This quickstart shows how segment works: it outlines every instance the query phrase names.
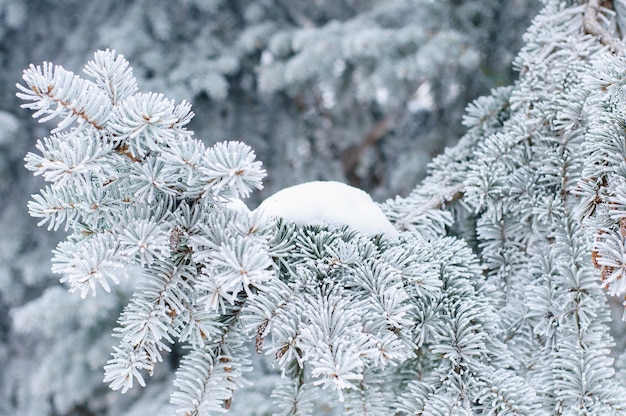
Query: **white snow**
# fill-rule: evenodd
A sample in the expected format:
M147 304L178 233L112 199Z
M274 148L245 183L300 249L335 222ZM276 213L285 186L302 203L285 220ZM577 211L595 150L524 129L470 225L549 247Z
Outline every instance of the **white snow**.
M226 207L238 212L249 213L250 211L247 205L240 199L232 199L234 200L229 200L225 202Z
M385 234L395 236L399 234L379 207L365 191L339 182L329 181L316 181L301 184L281 190L265 200L257 209L264 215L272 217L279 217L291 222L302 225L310 225L349 226L368 235Z

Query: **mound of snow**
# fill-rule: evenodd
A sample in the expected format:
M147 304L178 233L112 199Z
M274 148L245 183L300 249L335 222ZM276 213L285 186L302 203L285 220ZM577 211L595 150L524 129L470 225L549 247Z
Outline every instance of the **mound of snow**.
M265 200L257 209L264 215L272 217L279 217L291 222L302 225L313 225L348 226L369 235L385 234L394 236L398 233L379 207L365 191L342 183L330 181L317 181L305 183L284 189Z

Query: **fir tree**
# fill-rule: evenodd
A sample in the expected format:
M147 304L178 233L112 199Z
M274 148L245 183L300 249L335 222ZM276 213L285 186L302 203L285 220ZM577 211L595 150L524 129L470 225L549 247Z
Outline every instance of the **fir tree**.
M131 407L119 397L112 405L97 373L106 361L104 352L71 363L65 359L73 355L69 333L84 325L90 328L81 342L108 351L110 341L104 336L114 325L115 313L95 321L69 320L66 313L48 313L44 320L35 313L60 304L82 305L57 289L57 277L50 274L49 252L63 236L63 231L40 235L23 206L42 184L23 169L23 156L34 148L34 138L46 135L45 128L30 121L27 112L18 111L14 88L22 70L31 62L54 61L76 70L99 48L116 48L132 62L141 90L158 91L173 99L188 99L201 116L191 121L191 127L208 146L227 138L242 138L257 152L269 173L262 190L251 196L255 203L288 185L314 179L334 179L360 185L379 199L410 191L424 174L426 161L460 136L460 121L464 104L493 85L511 81L510 62L520 45L521 34L537 7L535 0L518 0L506 5L501 2L477 0L463 2L399 1L333 1L296 3L290 0L248 1L166 1L82 2L51 0L0 0L0 112L0 137L0 229L0 311L0 327L6 330L0 340L0 413L70 414L75 410L120 414ZM345 45L346 50L335 57L342 75L339 79L327 64L309 76L283 82L270 75L283 67L301 65L315 67L330 34L336 45ZM167 378L178 358L171 358L163 365L146 392L144 403L134 399L136 409L152 405L151 394L159 377ZM354 40L358 29L358 38L371 40L374 33L387 48L375 48L375 57ZM463 49L469 60L459 66L454 52ZM414 71L418 62L426 63L430 54L437 55L432 64ZM256 402L260 407L269 402L264 389ZM404 69L393 62L398 54L405 56ZM58 331L42 331L43 321L50 327ZM58 297L43 295L51 289ZM107 308L121 308L113 302Z
M0 339L0 413L38 415L83 412L118 414L144 414L164 402L153 398L165 397L180 353L176 351L166 358L146 389L112 399L99 375L112 341L107 337L132 290L132 284L120 289L118 301L96 307L105 300L100 297L79 303L58 286L58 276L50 275L49 252L64 235L63 228L54 233L36 233L35 220L28 218L25 206L30 194L36 193L42 183L23 169L23 155L34 150L34 138L46 135L44 127L30 121L26 111L18 111L14 86L22 69L32 62L50 60L63 63L67 68L79 68L99 47L115 47L132 62L141 89L162 92L168 97L191 100L200 116L191 121L191 127L208 147L223 138L241 137L256 150L269 173L263 190L252 195L253 204L286 185L314 179L348 180L371 191L376 199L409 191L424 173L426 162L448 142L457 140L462 109L467 100L487 91L488 86L512 79L509 64L520 43L520 37L535 9L533 0L519 0L505 8L498 2L473 1L469 2L331 2L295 4L291 1L181 1L74 2L53 0L1 0L0 5L0 101L2 141L0 149L0 229L0 306L3 335ZM305 59L315 67L331 32L337 44L349 45L351 53L336 57L346 62L340 81L324 69L314 76L259 89L267 71ZM422 68L419 74L406 71L402 82L395 79L396 66L382 63L402 55L409 64L411 56L425 57L436 53L438 64ZM271 412L270 389L259 380L244 394L259 407ZM357 39L374 32L389 49L378 49L372 57ZM438 40L446 40L445 48L454 51L463 47L472 65L457 66L456 55L437 48ZM100 308L97 319L68 319L69 306L56 309L56 305L73 305L88 316ZM376 95L357 92L358 79L381 90L380 98L389 97L385 105ZM81 344L91 346L88 353L77 353L70 333L81 339ZM296 37L309 40L294 48L287 42ZM421 35L414 27L428 27L434 38ZM323 95L338 102L333 108L320 101ZM290 47L290 52L274 48L281 45ZM393 105L393 118L384 117ZM325 36L309 37L314 32Z
M86 79L49 63L27 69L18 95L41 121L57 120L57 124L26 158L26 167L49 183L29 203L29 212L52 230L63 226L70 234L55 250L52 267L71 291L92 299L86 303L55 289L47 290L41 303L53 301L81 308L76 323L54 316L43 328L51 332L68 331L75 341L66 351L92 340L99 321L119 317L114 333L118 339L103 375L113 390L130 391L146 384L170 358L177 369L169 402L181 414L206 415L231 409L244 415L266 410L240 407L246 379L276 381L271 394L276 406L265 413L296 415L330 413L364 415L412 414L607 415L626 413L626 393L613 364L608 305L603 288L611 295L623 294L624 220L624 123L623 100L624 47L619 35L624 19L620 1L611 10L591 2L548 1L526 35L526 44L517 59L518 81L470 104L465 121L469 133L432 163L429 176L408 197L388 201L381 207L396 230L372 233L348 222L334 221L314 210L297 216L246 210L241 201L261 186L265 172L247 144L226 141L206 148L186 127L194 116L187 102L176 103L157 93L139 93L128 62L111 50L97 52L85 68ZM328 186L317 195L329 210L340 210ZM36 301L18 312L17 322L38 314ZM163 400L160 382L151 392ZM86 373L66 380L86 380ZM62 393L56 406L65 409Z

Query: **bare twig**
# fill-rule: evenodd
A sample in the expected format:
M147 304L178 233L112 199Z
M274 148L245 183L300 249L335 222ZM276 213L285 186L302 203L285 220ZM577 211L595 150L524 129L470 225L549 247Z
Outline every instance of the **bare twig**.
M430 198L420 209L419 212L422 213L434 209L441 209L445 205L451 202L457 201L463 197L464 193L464 184L461 183L450 187L443 190L443 192Z
M601 0L589 0L585 9L583 20L583 26L586 32L587 33L598 37L599 41L604 45L608 46L614 54L626 55L626 50L623 44L606 30L600 23L598 18L598 14L600 7Z
M431 210L435 210L443 208L447 204L461 199L464 195L465 191L463 182L456 185L445 188L439 193L433 196L417 209L408 213L404 218L396 222L399 224L401 223L406 224L410 223L423 214Z

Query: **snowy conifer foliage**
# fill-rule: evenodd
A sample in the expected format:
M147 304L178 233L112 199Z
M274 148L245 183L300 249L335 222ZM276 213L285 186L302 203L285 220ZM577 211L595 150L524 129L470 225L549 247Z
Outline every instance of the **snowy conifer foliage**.
M128 63L113 51L98 51L85 68L86 79L48 63L26 69L18 95L40 120L59 122L26 158L26 167L49 183L29 204L30 213L50 229L65 227L70 233L54 253L53 268L73 292L126 303L118 318L116 308L103 302L105 314L117 318L116 344L104 369L104 381L124 393L148 385L168 360L177 367L170 398L174 413L205 416L217 413L294 415L327 414L370 415L626 415L626 391L615 374L606 293L622 295L626 231L624 83L626 62L619 30L626 17L595 2L548 1L526 36L526 45L516 60L520 80L472 103L466 113L467 136L432 163L430 176L407 197L388 201L381 208L395 228L362 228L358 213L381 212L367 196L353 190L355 207L336 197L337 183L314 183L315 195L289 192L267 202L268 212L247 210L240 201L261 186L265 172L249 147L240 142L223 142L207 149L186 127L193 115L187 102L177 104L159 94L139 92ZM246 406L247 378L257 383L272 382L270 411Z
M615 380L612 359L608 354L614 343L608 333L609 310L601 287L608 288L609 294L619 293L619 264L624 233L620 233L619 194L620 150L625 140L623 110L616 98L624 95L620 85L625 69L621 42L604 24L616 16L612 10L599 9L596 2L582 3L548 2L526 35L527 43L516 60L521 78L513 86L499 89L469 106L465 122L470 130L458 146L436 159L431 167L432 175L410 197L392 202L386 207L401 221L408 217L428 221L420 211L425 200L441 193L442 187L455 190L456 194L442 196L461 201L452 210L456 217L456 231L470 240L479 253L489 282L494 286L503 340L513 354L512 367L537 390L536 402L549 414L624 414L624 390Z
M26 167L50 183L29 205L30 213L51 229L64 225L71 233L56 249L52 268L81 297L112 289L125 269L137 265L143 272L114 332L120 340L105 368L105 379L113 389L125 391L142 384L175 343L188 346L177 371L171 402L186 414L206 414L230 408L234 391L243 384L243 373L249 369L251 347L259 354L269 354L284 377L273 395L286 414L298 414L313 407L319 389L331 390L335 401L349 414L386 414L390 408L403 408L418 402L426 408L507 408L515 396L513 409L531 409L529 387L506 391L507 382L525 386L506 365L508 352L497 336L497 317L475 257L463 243L445 236L428 241L416 232L373 234L331 222L318 224L317 212L295 223L231 207L232 203L260 186L264 172L249 148L238 142L221 143L206 150L184 126L193 115L187 103L176 104L157 94L138 93L128 62L111 51L99 51L85 69L90 81L49 63L26 70L19 95L40 120L60 119L51 136L38 142L39 153L26 156ZM337 214L339 218L375 207L372 201L362 196ZM333 208L337 183L319 183L321 203ZM408 386L421 396L398 396Z

